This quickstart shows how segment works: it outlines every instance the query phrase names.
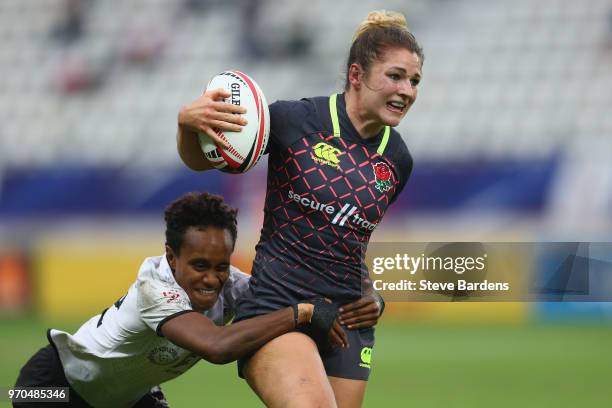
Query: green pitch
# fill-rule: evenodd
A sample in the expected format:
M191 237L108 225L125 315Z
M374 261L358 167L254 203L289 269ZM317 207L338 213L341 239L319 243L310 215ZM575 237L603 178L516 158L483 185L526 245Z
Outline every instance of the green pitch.
M366 407L540 407L597 407L612 406L612 394L609 387L612 376L612 325L533 325L525 326L443 325L427 326L387 322L382 322L377 331L377 343L372 355L373 373L366 396ZM220 366L200 363L185 375L164 385L163 389L173 408L212 406L243 407L262 406L246 384L237 377L235 364ZM14 383L18 369L30 355L45 343L45 328L49 325L32 319L22 320L0 320L0 387L5 389ZM73 323L51 323L53 327L72 330L78 326ZM3 395L0 404L2 408L10 406Z

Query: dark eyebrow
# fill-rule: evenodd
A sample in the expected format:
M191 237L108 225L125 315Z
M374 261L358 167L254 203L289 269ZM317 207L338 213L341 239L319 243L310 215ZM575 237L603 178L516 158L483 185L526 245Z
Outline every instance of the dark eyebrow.
M394 69L398 70L407 75L407 70L401 67L393 66L389 69ZM415 77L420 80L421 78L421 74L418 72L414 74L413 77Z
M208 259L200 257L195 257L197 258L193 258L188 261L191 264L199 262L209 262Z

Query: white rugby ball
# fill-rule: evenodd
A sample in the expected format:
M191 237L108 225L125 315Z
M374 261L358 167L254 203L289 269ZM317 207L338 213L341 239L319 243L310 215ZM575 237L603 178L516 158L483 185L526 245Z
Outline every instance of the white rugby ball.
M242 173L247 171L257 163L265 151L268 141L270 122L268 105L265 96L255 81L247 75L239 71L233 70L223 72L213 77L206 87L206 91L221 88L232 94L225 102L245 107L247 113L243 115L248 122L241 132L234 132L215 129L218 136L229 144L229 148L219 145L202 132L198 134L200 145L206 159L212 163L215 168L228 173Z

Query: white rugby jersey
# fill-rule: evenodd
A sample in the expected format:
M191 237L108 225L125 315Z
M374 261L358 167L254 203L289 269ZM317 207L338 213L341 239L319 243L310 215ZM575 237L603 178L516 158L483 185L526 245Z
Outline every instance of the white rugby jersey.
M81 326L74 335L54 329L48 331L49 340L57 349L67 378L72 387L88 402L95 407L130 407L154 386L179 376L190 368L199 360L199 356L174 344L156 332L161 322L174 315L193 310L187 294L175 280L165 256L146 258L139 270L138 278L125 295L101 314L93 317ZM202 313L220 326L226 324L234 317L236 300L248 287L249 276L231 266L229 277L212 308Z

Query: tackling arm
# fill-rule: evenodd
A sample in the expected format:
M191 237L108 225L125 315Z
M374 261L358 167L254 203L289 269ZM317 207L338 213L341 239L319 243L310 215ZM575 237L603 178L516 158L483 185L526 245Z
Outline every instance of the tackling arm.
M224 364L235 360L252 352L274 338L294 329L295 325L292 308L286 308L266 315L257 317L226 326L217 326L208 318L196 312L183 314L166 322L161 328L161 332L166 338L179 346L192 351L211 363L218 364Z
M328 333L332 327L336 314L324 309L331 308L335 310L335 306L316 305L305 303L301 303L293 307L286 308L264 315L245 320L226 326L217 326L208 318L196 312L182 314L165 322L160 329L161 333L169 340L181 347L193 351L209 362L216 364L225 364L253 352L274 338L291 331L299 325L312 323L315 329ZM335 341L337 345L345 345L348 341L343 330L339 339Z
M381 295L372 288L359 299L349 304L342 305L339 309L340 314L339 318L342 325L346 325L350 329L360 329L375 326L383 312L385 307L385 303Z

